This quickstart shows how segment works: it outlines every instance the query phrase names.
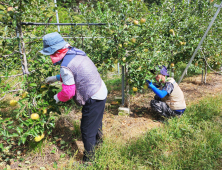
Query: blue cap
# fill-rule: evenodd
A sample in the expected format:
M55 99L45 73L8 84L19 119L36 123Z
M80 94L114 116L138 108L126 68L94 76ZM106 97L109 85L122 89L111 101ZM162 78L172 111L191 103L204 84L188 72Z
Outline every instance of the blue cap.
M43 50L39 51L40 52L45 55L50 55L54 54L57 50L62 49L67 43L58 32L54 32L52 33L46 34L43 38Z

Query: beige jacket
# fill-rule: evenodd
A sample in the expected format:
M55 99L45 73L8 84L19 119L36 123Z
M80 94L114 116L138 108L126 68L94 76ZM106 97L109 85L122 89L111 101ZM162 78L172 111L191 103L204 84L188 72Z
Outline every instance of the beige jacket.
M171 94L170 95L166 95L165 97L161 99L161 101L166 102L169 107L173 110L181 110L186 108L186 105L183 92L182 91L179 86L173 78L169 77L170 78L167 78L166 82L169 82L173 84L174 88Z

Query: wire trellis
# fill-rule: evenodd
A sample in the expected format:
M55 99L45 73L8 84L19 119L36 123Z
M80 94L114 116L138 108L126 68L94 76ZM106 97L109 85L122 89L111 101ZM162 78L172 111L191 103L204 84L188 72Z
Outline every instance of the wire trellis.
M20 86L23 79L23 75L28 74L24 72L24 62L22 56L25 53L27 57L27 65L29 73L35 72L35 70L32 66L33 62L39 58L42 54L38 52L43 49L42 37L31 37L27 36L22 38L26 49L22 52L21 45L21 40L20 42L21 37L17 31L17 37L5 37L4 40L16 42L13 46L14 50L12 53L2 56L3 60L1 63L3 69L1 69L0 74L1 91L0 100L5 99L6 95L23 89ZM47 24L35 23L22 23L22 25L32 25L30 26L39 25L62 25L64 26L71 25L71 28L77 25L81 27L81 34L75 35L74 36L72 32L69 34L73 36L65 36L61 33L63 37L70 45L80 49L84 51L85 45L89 46L96 39L103 39L106 37L99 36L95 36L85 35L82 26L90 25L93 26L100 26L106 24L96 23L91 23L87 24L83 23L78 24L68 23L58 23L60 24L54 23ZM105 73L107 69L103 69L98 70L101 74L103 78L106 78ZM51 62L50 57L46 57L47 64ZM117 70L119 67L116 68L114 74L118 74ZM59 73L59 68L55 68L56 72ZM90 57L90 50L88 54ZM44 79L45 77L41 77Z

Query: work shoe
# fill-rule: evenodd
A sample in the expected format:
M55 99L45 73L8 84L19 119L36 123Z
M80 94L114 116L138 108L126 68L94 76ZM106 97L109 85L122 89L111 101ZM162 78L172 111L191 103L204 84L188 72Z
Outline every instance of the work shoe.
M99 139L96 141L95 148L97 148L101 147L103 143L103 139Z

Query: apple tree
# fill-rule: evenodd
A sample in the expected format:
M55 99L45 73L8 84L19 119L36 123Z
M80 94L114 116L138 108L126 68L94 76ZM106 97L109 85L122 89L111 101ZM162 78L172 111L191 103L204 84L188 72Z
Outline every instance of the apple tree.
M38 52L42 47L42 39L32 39L33 36L42 36L49 32L56 31L56 28L52 29L46 26L32 27L20 24L23 22L40 22L45 23L49 17L54 6L50 5L47 1L41 0L19 0L15 1L9 0L1 5L0 17L2 18L0 37L1 35L0 45L0 83L1 99L5 98L5 95L12 91L17 93L12 93L14 99L3 104L12 112L6 114L1 112L0 121L0 137L4 142L0 144L0 149L3 154L4 159L12 155L10 150L13 150L11 143L15 142L20 145L30 141L37 142L41 141L46 135L51 133L53 128L55 125L56 116L59 115L64 108L73 105L72 101L71 101L65 105L63 103L59 105L55 104L53 97L60 89L54 85L46 85L44 81L46 77L51 76L59 72L59 67L53 67L50 58L39 54Z

